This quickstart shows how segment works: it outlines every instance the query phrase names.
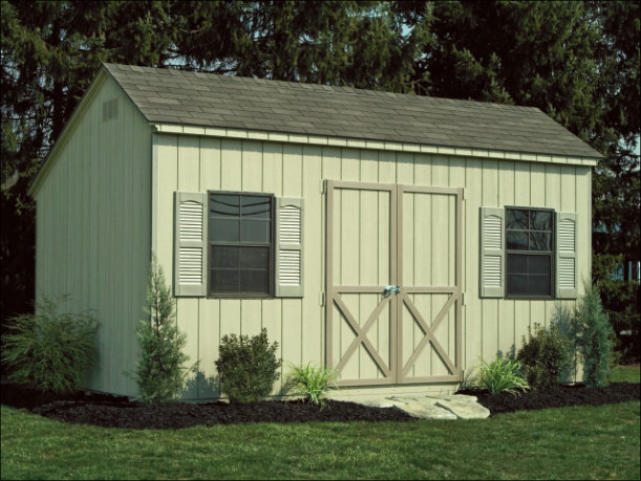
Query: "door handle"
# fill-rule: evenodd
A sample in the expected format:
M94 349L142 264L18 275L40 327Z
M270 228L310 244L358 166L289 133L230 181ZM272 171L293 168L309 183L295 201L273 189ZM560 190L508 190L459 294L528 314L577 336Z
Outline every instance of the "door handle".
M388 285L384 287L383 293L383 297L387 297L393 294L395 295L400 293L400 286L396 285Z

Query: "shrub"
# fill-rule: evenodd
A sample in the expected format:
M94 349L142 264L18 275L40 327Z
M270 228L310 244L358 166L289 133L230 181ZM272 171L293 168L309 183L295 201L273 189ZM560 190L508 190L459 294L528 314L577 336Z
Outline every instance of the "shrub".
M266 329L263 328L260 334L250 338L244 335L238 336L234 334L224 336L219 348L219 358L215 362L218 373L222 391L227 394L231 402L255 402L270 394L274 383L279 377L278 369L281 363L277 359L275 354L278 348L277 342L269 344Z
M573 364L573 358L574 344L561 329L561 325L565 325L568 317L573 315L567 309L557 305L553 320L547 329L535 324L534 335L530 329L529 338L518 352L517 359L521 362L527 382L534 389L547 389L556 385L564 378L569 377Z
M186 336L177 329L174 311L174 302L170 289L166 284L162 269L153 260L151 267L145 311L149 317L139 322L137 330L137 335L141 353L134 376L139 388L141 397L144 402L160 402L174 399L180 395L183 391L188 371L183 365L187 362L188 358L183 352L186 342Z
M292 391L294 394L304 396L307 401L320 406L324 406L326 393L335 386L334 382L337 376L335 371L331 369L320 367L315 367L308 364L306 366L300 367L294 367L290 376L290 381L293 385Z
M519 362L515 360L501 357L499 357L494 361L488 364L483 362L480 367L477 382L478 387L489 390L493 394L501 392L508 392L514 394L529 388L528 384L521 374L521 366Z
M579 303L577 312L579 336L578 341L579 348L583 358L584 368L584 381L587 386L594 387L607 386L614 358L614 333L601 303L599 293L596 288L587 288L585 294Z
M43 390L49 390L60 393L69 392L81 387L85 374L93 365L96 359L96 337L98 324L94 317L87 313L76 314L59 312L59 306L57 302L49 299L45 299L38 303L36 313L20 315L14 318L14 323L8 328L9 332L5 337L1 360L10 368L9 379L20 384L29 384Z
M621 356L624 363L638 363L640 358L641 332L641 285L633 280L612 279L612 274L620 266L624 264L624 256L620 255L616 256L600 254L593 257L593 278L598 288L604 310L608 316L617 338L616 350Z

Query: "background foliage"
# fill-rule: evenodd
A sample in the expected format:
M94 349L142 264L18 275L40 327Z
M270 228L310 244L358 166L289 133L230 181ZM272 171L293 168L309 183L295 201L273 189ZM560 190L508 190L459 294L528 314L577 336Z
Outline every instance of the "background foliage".
M620 256L620 260L639 259L639 156L633 154L639 134L639 5L635 2L511 2L419 1L385 2L276 2L195 2L191 1L115 2L25 2L16 0L1 2L2 159L0 200L3 227L0 231L0 311L3 327L8 316L29 310L33 302L34 256L33 203L26 190L102 61L203 70L222 73L407 92L428 95L511 103L539 107L608 157L597 166L593 189L596 266L600 256ZM634 317L624 313L616 301L603 298L611 319L639 333L639 287L623 288L624 306L637 305ZM608 281L611 272L595 268L596 281Z

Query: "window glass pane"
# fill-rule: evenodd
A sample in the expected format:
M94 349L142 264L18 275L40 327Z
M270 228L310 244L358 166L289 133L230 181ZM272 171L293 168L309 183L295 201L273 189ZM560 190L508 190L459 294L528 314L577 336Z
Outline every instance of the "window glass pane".
M529 229L529 211L527 210L507 209L507 220L506 224L508 229Z
M508 257L508 269L509 273L519 273L523 274L527 273L527 261L529 256L525 255L509 254Z
M240 291L245 294L269 294L269 278L267 270L240 270Z
M512 274L508 274L508 289L510 294L516 294L516 295L528 293L528 275Z
M531 219L531 228L538 230L545 230L552 231L552 212L546 211L531 211L530 217Z
M236 269L238 266L238 252L239 248L231 246L212 246L212 267L217 268L232 268Z
M530 242L529 246L530 250L541 251L552 251L552 237L551 233L537 232L530 232Z
M541 274L546 275L549 277L551 273L551 258L548 256L542 256L540 255L536 256L528 256L528 274Z
M269 247L241 247L239 255L239 268L251 268L268 269L269 265Z
M527 232L513 231L507 231L507 248L510 249L524 250L528 250L528 237Z
M239 195L212 194L211 196L210 211L212 216L238 216L240 212L239 199Z
M237 242L239 239L239 220L237 219L213 218L209 223L209 236L210 241Z
M270 228L271 222L268 220L252 220L246 219L241 221L240 230L240 242L245 242L270 243Z
M239 288L239 275L237 269L213 269L211 272L211 287L214 292L238 292Z
M246 196L241 197L241 216L246 217L269 219L271 216L271 197Z
M540 295L544 296L550 294L550 277L543 275L529 275L528 290L528 295Z

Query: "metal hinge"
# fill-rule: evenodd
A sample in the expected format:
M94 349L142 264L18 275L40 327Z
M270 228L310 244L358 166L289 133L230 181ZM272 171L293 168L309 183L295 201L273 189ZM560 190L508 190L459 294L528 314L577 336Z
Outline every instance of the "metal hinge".
M325 304L325 294L324 292L320 292L320 306L324 306Z

